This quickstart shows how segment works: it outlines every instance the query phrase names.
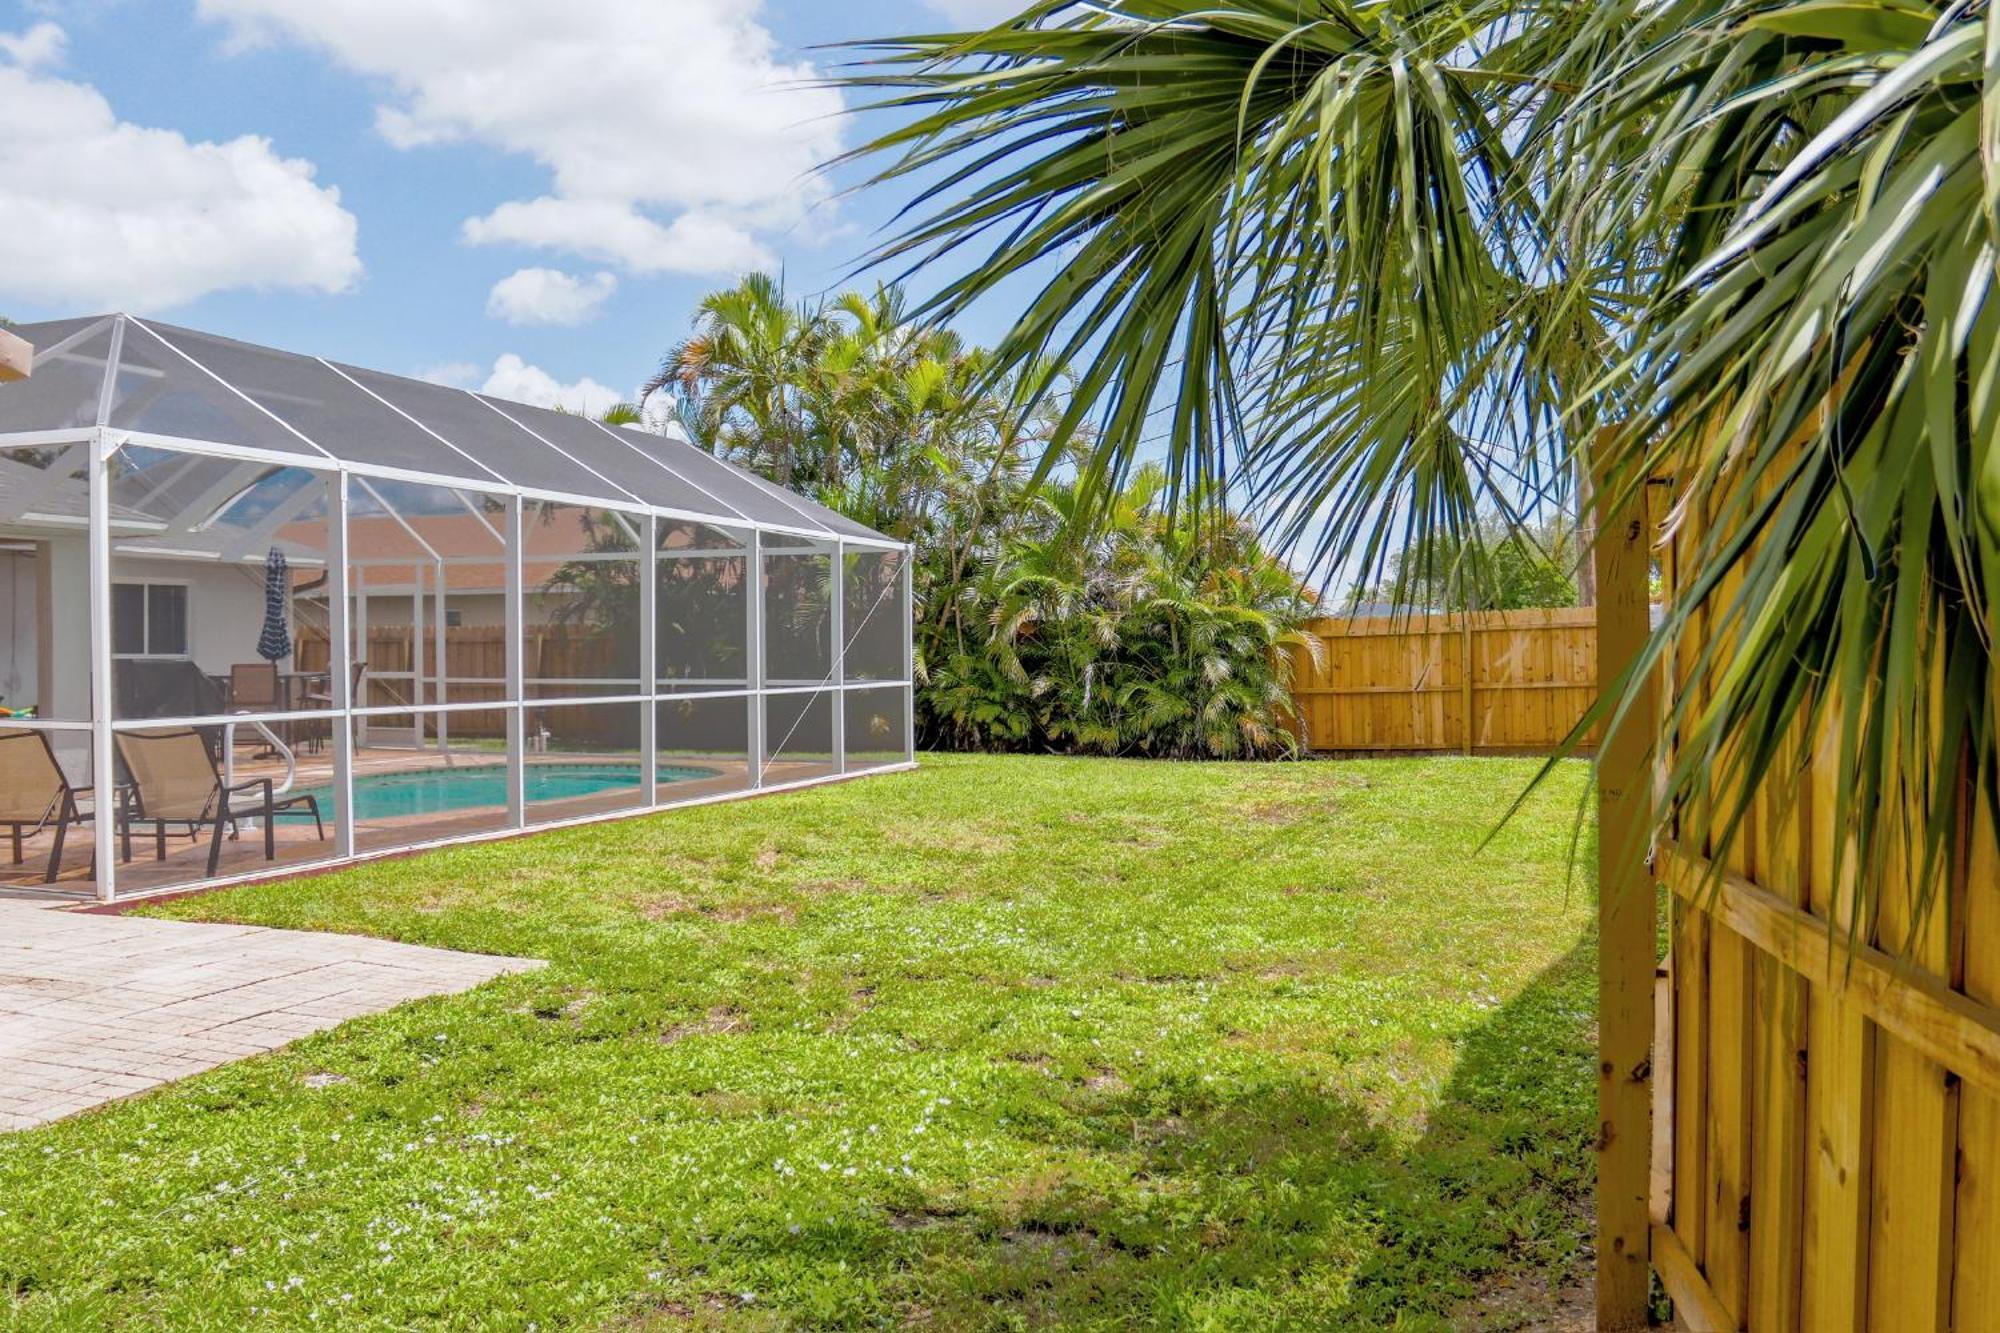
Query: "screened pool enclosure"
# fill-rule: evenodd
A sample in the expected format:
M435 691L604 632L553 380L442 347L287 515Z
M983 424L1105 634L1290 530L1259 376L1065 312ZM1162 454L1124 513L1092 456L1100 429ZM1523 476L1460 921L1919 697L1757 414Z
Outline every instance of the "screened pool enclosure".
M678 439L122 315L18 327L37 350L29 378L0 386L0 711L0 888L112 899L338 862L383 852L831 780L912 760L908 548Z

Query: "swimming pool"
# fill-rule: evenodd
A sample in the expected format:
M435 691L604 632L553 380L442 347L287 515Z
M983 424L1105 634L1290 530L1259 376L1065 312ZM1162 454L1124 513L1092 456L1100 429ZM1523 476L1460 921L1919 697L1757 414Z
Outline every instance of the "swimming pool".
M463 767L358 776L354 782L356 817L362 821L457 812L487 807L503 808L507 805L506 765L482 763ZM561 800L639 786L642 771L637 763L528 764L524 777L526 800L530 803ZM659 784L717 777L717 769L662 765L656 770ZM330 786L303 789L302 794L315 795L330 819L337 805Z

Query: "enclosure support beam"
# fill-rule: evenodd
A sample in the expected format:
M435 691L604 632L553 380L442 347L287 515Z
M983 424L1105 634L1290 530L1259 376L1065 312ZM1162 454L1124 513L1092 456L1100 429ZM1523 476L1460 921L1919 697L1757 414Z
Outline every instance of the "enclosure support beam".
M446 603L446 568L440 559L433 562L433 575L435 583L432 621L434 641L434 672L432 682L432 701L440 705L447 702L448 621ZM440 711L434 716L438 751L448 765L451 761L449 733L449 713Z
M115 896L116 861L114 832L117 791L113 750L113 714L111 584L109 518L111 475L104 430L93 432L88 477L88 550L91 663L91 782L93 789L93 842L97 899L108 902Z
M846 644L845 610L845 546L837 537L833 544L831 586L829 597L832 640L830 710L830 732L834 773L846 773L846 748L844 735L845 713L845 673L844 660Z
M358 660L367 662L372 655L367 576L357 569L351 583L344 583L353 620L354 645ZM365 748L372 743L371 722L365 715L355 719L354 726L359 744ZM367 692L364 686L364 696L351 706L365 706ZM417 719L419 741L420 745L421 719ZM342 488L344 502L346 487Z
M506 636L505 653L507 740L507 806L509 827L518 828L525 826L525 762L527 734L524 698L526 625L523 586L523 499L517 494L507 496L504 522L505 567L504 592Z
M1596 1311L1599 1329L1638 1329L1648 1327L1650 1275L1651 1056L1656 948L1656 898L1647 845L1656 703L1648 689L1605 737L1597 761L1599 925L1599 1029L1597 1170ZM1643 649L1650 630L1648 608L1650 535L1642 487L1611 512L1600 514L1593 554L1597 586L1598 677L1601 690L1617 689ZM1630 492L1600 477L1594 490L1599 504Z
M327 477L327 584L330 720L337 813L334 830L336 856L344 859L354 855L356 824L353 796L353 768L355 728L350 711L365 702L355 698L354 637L350 630L349 500L347 476L337 471Z
M902 672L905 682L905 761L914 761L916 728L914 689L914 639L913 570L914 546L904 548L900 562L900 590L899 601L902 636Z
M651 697L657 690L657 593L659 568L657 518L648 514L639 523L640 559L639 671L641 679L639 693ZM657 724L658 706L650 700L642 705L639 733L642 802L650 808L658 801Z
M746 556L747 585L746 610L747 622L746 645L746 666L750 690L747 741L750 784L754 789L764 785L765 758L764 754L766 714L764 692L766 681L763 623L764 585L761 532L753 528L748 534Z

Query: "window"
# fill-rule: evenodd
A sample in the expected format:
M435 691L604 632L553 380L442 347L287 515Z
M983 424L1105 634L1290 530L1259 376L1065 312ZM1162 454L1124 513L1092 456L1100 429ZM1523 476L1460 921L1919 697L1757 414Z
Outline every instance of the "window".
M185 584L132 582L114 583L112 609L114 657L188 657L188 590Z

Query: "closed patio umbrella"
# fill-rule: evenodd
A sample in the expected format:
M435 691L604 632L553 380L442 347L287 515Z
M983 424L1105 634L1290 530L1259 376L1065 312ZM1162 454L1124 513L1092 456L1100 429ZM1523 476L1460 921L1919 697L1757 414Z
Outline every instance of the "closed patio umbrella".
M266 568L266 602L264 622L257 645L258 655L274 663L291 655L293 647L286 620L286 598L288 589L287 560L280 548L272 547L267 555Z

